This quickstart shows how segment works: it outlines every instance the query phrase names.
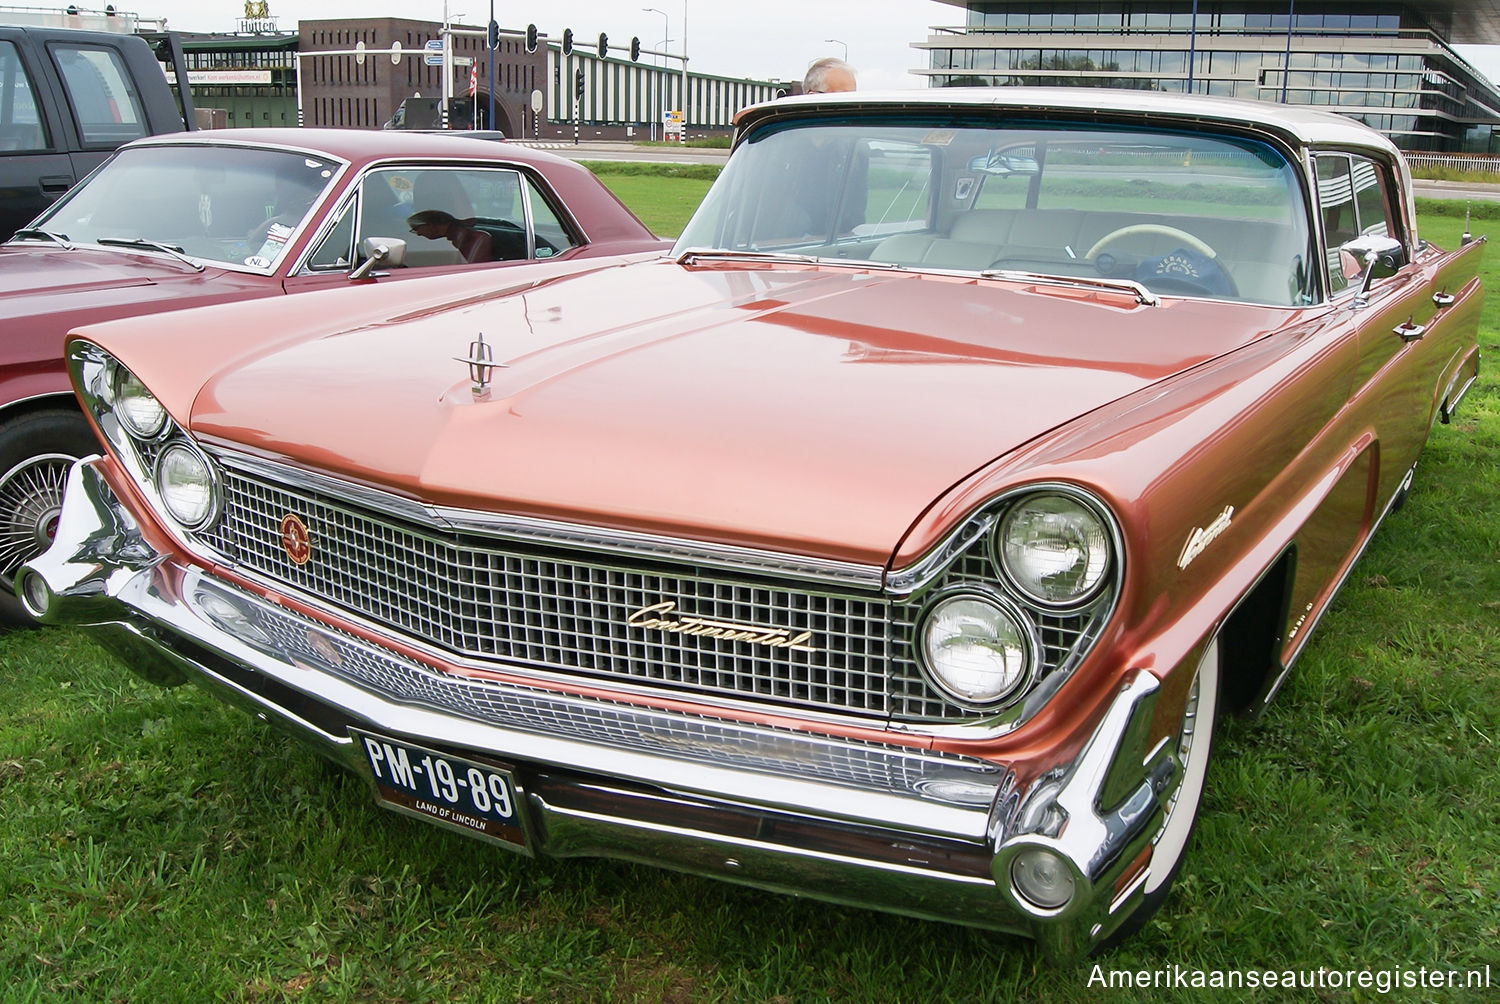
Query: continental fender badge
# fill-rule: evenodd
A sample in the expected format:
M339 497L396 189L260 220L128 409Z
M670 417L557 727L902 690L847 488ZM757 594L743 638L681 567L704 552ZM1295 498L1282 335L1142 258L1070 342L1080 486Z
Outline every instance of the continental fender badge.
M300 565L306 564L311 556L311 536L309 530L300 518L293 514L287 514L282 519L280 525L280 542L284 550L295 564Z
M1181 551L1177 564L1180 569L1184 569L1197 557L1219 536L1229 528L1235 510L1233 506L1226 506L1222 512L1205 527L1194 529Z

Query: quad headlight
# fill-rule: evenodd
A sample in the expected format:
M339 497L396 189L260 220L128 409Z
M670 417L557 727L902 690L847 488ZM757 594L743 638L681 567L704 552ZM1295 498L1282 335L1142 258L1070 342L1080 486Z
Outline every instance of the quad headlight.
M134 436L148 440L153 439L161 433L167 422L166 410L157 399L134 374L124 367L117 364L112 367L109 376L109 402L123 427Z
M1076 607L1097 596L1107 579L1112 563L1112 539L1104 517L1091 506L1074 496L1058 492L1043 492L1022 499L1007 511L996 532L995 551L1001 570L1014 587L1029 600L1050 608Z
M211 462L199 450L182 442L174 442L163 450L157 461L155 475L156 488L163 505L174 519L187 530L198 530L210 524L217 517L221 495L217 475Z
M1007 601L981 592L963 592L942 598L930 609L923 620L920 639L923 662L935 684L961 703L972 707L994 707L1023 692L1032 679L1037 663L1037 644L1027 619Z

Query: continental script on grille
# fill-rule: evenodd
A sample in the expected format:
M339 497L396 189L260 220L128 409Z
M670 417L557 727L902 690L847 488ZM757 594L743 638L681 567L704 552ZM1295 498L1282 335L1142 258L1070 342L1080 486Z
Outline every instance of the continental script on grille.
M790 629L721 621L695 616L676 613L676 601L664 601L635 610L628 616L627 623L634 627L671 633L764 645L768 647L813 653L819 650L810 644L812 636L809 630L794 635Z

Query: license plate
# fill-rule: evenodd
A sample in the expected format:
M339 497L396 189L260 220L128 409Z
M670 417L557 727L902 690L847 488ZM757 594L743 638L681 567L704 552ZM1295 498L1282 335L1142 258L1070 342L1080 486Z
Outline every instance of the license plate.
M393 809L477 837L508 845L529 852L523 810L511 771L377 735L350 730L363 753L372 776L378 801Z

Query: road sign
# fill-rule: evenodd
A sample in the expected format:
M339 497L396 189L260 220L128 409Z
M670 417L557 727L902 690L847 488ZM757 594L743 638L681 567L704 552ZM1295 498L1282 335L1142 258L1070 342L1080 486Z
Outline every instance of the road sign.
M424 46L424 66L443 66L443 41L439 39L429 39Z

